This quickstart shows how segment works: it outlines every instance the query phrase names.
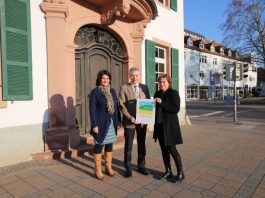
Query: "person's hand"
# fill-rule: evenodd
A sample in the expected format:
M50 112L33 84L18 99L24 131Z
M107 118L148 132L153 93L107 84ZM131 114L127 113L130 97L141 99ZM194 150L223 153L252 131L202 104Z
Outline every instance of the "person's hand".
M135 119L133 116L130 120L133 124L139 124Z
M93 129L93 133L94 133L98 134L98 130L99 132L98 127L94 127Z
M162 102L161 98L153 98L157 101L156 102L160 104Z
M119 122L118 121L117 128L118 129L122 128L122 124Z

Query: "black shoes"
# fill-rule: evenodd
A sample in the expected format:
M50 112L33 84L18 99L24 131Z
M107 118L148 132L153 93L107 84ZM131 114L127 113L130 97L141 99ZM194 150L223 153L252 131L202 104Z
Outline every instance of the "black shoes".
M176 176L176 182L182 182L183 179L184 181L185 177L185 176L183 172L179 174Z
M177 174L177 176L175 176L177 177L167 178L169 182L174 183L179 182L183 182L181 181L185 179L185 177L184 173L180 173L182 174Z
M148 175L148 173L145 168L138 168L138 172L144 175Z
M128 178L132 177L132 173L131 169L126 169L125 177Z
M169 178L171 178L173 176L171 171L167 171L158 179L163 180Z

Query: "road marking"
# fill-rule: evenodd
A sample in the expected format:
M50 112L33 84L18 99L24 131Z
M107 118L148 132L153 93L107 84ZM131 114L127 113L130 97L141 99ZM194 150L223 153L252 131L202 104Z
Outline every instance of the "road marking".
M220 114L224 112L225 111L217 111L213 112L205 114L199 115L189 116L190 118L203 117L209 116L217 114Z
M245 111L237 111L237 114L248 112L252 111L253 110L249 110ZM223 115L223 117L225 117L229 116L234 115L234 111L233 113L231 113Z

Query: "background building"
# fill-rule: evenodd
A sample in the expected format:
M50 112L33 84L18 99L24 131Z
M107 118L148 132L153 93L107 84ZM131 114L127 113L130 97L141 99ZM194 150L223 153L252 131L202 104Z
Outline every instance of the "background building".
M237 72L238 77L242 79L236 82L237 91L242 97L245 96L251 92L253 87L255 87L257 82L257 70L255 62L255 54L253 53L243 56L221 44L207 39L202 35L186 30L184 31L184 42L185 48L184 52L185 70L186 100L194 100L223 99L227 95L233 95L234 82L228 79L228 76L225 76L225 73L230 73L226 69L235 63L240 65L240 69Z

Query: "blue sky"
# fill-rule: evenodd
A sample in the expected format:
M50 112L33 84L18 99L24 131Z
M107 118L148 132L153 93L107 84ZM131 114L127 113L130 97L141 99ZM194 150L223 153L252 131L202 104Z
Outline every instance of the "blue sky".
M225 20L226 16L225 17L224 13L230 0L183 0L184 2L184 25L185 29L192 30L190 31L196 32L205 36L207 39L222 43L223 33L220 28L221 22L222 24Z

